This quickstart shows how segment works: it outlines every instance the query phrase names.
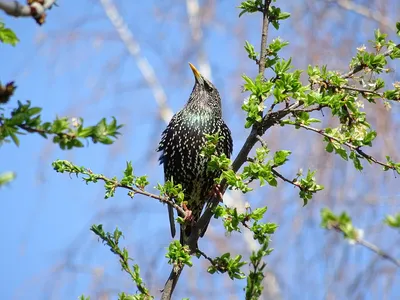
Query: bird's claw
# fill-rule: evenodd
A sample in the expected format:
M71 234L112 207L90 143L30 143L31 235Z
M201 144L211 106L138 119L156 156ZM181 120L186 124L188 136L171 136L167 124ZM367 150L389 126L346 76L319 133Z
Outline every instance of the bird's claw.
M215 184L210 192L210 196L213 197L214 197L218 198L220 202L223 202L223 196L221 190L221 185L219 184Z
M183 203L182 206L185 213L184 217L184 221L187 222L192 222L193 220L193 218L192 211L188 209L185 203Z

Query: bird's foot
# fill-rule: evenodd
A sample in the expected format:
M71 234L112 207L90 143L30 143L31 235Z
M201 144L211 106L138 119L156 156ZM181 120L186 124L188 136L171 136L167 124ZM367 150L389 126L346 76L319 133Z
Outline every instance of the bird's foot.
M219 184L214 184L214 185L211 190L210 193L210 197L214 197L218 198L220 202L223 202L223 196L221 190L221 185Z
M182 207L185 213L184 217L184 221L187 222L192 222L193 220L193 218L192 211L188 209L185 203L184 204L183 202Z

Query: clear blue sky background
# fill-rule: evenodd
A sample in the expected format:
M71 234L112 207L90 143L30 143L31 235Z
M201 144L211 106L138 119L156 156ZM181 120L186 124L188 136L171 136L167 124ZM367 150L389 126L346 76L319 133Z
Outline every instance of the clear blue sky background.
M40 28L30 19L14 19L0 13L7 26L13 29L21 41L16 48L0 45L0 78L2 82L15 80L18 88L11 102L5 106L10 110L17 100L31 100L33 105L43 107L42 119L51 120L57 116L83 117L87 126L105 117L117 117L120 122L126 124L119 139L111 146L89 144L86 148L63 152L39 136L33 135L22 136L19 149L10 144L0 147L0 171L14 170L17 174L17 179L0 191L0 234L2 238L0 250L0 299L76 299L82 292L96 300L101 296L93 293L99 285L105 286L115 293L121 291L132 291L126 276L120 272L116 258L95 239L89 228L92 223L102 223L108 231L118 226L127 234L125 242L151 285L160 287L169 270L164 257L165 249L170 241L166 209L154 201L141 197L132 200L119 190L114 199L104 200L102 185L86 185L79 179L57 174L52 170L51 162L57 159L68 159L79 165L84 165L96 172L112 176L121 174L127 160L132 160L136 173L149 175L151 186L162 180L162 168L158 166L155 148L164 125L158 119L158 109L151 93L144 83L134 61L127 53L98 3L91 1L60 1L59 6L49 11L46 25ZM272 210L271 221L284 220L275 239L276 252L283 251L287 254L271 262L271 268L277 272L284 299L328 299L330 290L340 287L340 274L334 272L341 258L348 263L347 270L353 279L366 271L368 264L376 258L364 249L350 246L319 228L318 212L323 202L311 203L311 209L302 208L295 191L287 187L283 198L293 204ZM192 89L193 77L187 65L188 60L196 63L196 53L181 53L189 38L184 5L171 6L153 1L142 1L140 5L118 0L119 7L141 45L143 53L154 67L168 97L168 103L175 113L185 102ZM243 50L240 36L258 45L259 20L255 17L238 18L237 1L220 1L216 7L216 22L204 29L205 39L204 47L212 67L214 84L219 88L224 99L240 94L240 73L255 75L255 66L249 67ZM391 174L380 177L378 198L380 205L372 204L359 216L358 223L364 226L378 224L387 213L399 211L399 190L395 188L397 180ZM239 102L224 102L225 118L232 129L237 153L246 136L241 124L243 117ZM400 277L398 272L374 281L374 295L384 294L389 299L395 299L400 293ZM336 22L326 22L319 28L305 16L302 25L314 30L318 40L318 30L329 33L331 39L341 43L347 27L335 27ZM293 29L297 25L287 20L278 35L300 47L308 48ZM349 195L355 201L334 206L339 209L357 207L357 198L365 196L368 186L367 182L359 181ZM377 239L383 247L390 248L400 257L400 253L391 245L398 236L389 231ZM372 37L372 30L377 26L372 23L354 36L357 45L362 44ZM224 275L196 281L199 286L224 285ZM357 14L341 11L347 25L362 20ZM92 267L101 270L101 266L106 267L105 276L94 285ZM320 45L322 53L330 53L320 61L335 62L335 50L324 49ZM162 19L154 17L156 9L162 10L170 18ZM240 293L245 281L235 283L233 291ZM342 172L335 175L339 186L344 184ZM101 42L95 36L101 33L107 34L108 40ZM339 250L330 252L329 246L331 242L339 244ZM301 220L302 233L296 232L295 220ZM217 253L214 248L202 240L204 249ZM378 261L380 267L390 272L391 265ZM379 172L379 167L366 167L365 172ZM380 225L371 229L372 235L382 232ZM252 196L249 200L259 201L262 197L260 193ZM348 296L350 287L346 286L341 295ZM294 65L301 65L303 60L294 58ZM298 7L284 4L289 12ZM178 296L185 296L185 288L180 288ZM368 278L362 277L361 283L368 286ZM108 65L110 61L119 64L114 69ZM284 55L295 55L290 47ZM245 32L240 32L241 23L246 24ZM400 11L398 5L392 11L393 15ZM385 288L390 278L393 282L390 288ZM221 234L219 239L233 240ZM399 111L394 103L393 115ZM392 79L399 80L398 71ZM273 29L270 36L278 36ZM196 262L196 268L205 267ZM344 164L338 161L337 168ZM333 279L339 277L337 285Z

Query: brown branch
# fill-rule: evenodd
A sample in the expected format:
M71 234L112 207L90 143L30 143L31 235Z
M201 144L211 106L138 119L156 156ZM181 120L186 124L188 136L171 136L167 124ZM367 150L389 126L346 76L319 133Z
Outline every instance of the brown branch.
M383 162L379 161L370 155L361 150L361 147L359 146L354 145L348 142L344 142L337 138L326 133L324 130L315 128L299 123L289 124L285 123L285 125L291 125L300 127L305 129L311 131L315 132L331 140L337 141L339 143L346 146L357 153L364 158L377 164L390 169L395 170L395 167L392 166Z
M271 168L271 172L276 176L283 180L284 181L300 189L301 190L303 190L303 188L300 183L296 182L298 181L293 181L288 179L282 175L273 168Z
M300 183L299 183L295 181L290 180L285 177L277 171L275 169L276 166L272 166L271 168L271 172L276 176L283 180L283 181L288 182L288 183L297 187L301 190L303 190L303 188ZM259 142L260 142L263 147L267 148L267 144L266 142L262 137L257 135L257 138Z
M28 132L32 133L36 133L44 135L56 135L62 138L62 137L66 137L72 139L76 138L76 135L72 133L67 133L61 132L57 133L36 128L30 127L26 125L18 125L18 127Z
M374 91L366 89L355 87L344 85L345 86L341 86L337 88L342 89L354 91L362 93L367 93L376 95L381 97L382 99L383 97L383 93L381 93Z
M268 39L269 18L268 14L271 1L272 0L265 0L264 3L263 12L262 10L263 16L262 29L260 51L259 72L259 74L264 74L266 62L267 38Z
M115 187L118 187L126 189L134 193L134 194L138 194L143 195L150 198L158 200L163 203L167 204L176 209L178 213L183 215L186 213L185 212L181 206L177 204L173 201L166 197L158 196L160 195L153 194L144 190L135 188L131 186L122 184L119 182L108 178L102 175L98 176L96 176L96 179L106 182L113 183ZM90 171L89 174L86 174L90 176Z
M360 237L356 237L358 238L353 239L356 243L366 248L375 253L384 259L386 259L390 261L400 268L400 260L397 259L390 254L385 251L381 249L377 246L365 240ZM332 228L338 232L345 234L345 233L337 224L333 224L329 227Z
M23 5L16 1L10 2L6 2L0 1L0 10L3 10L7 14L11 16L18 17L38 17L44 14L46 10L50 9L56 1L54 0L43 0L43 4L39 3L40 2L35 2L29 5Z
M183 269L183 265L175 265L172 270L166 282L162 291L162 293L161 300L170 300L173 292L179 279L181 272L182 274Z
M320 111L324 108L328 106L326 105L319 105L317 106L313 106L309 107L296 110L292 110L290 111L294 114L303 112L307 112Z

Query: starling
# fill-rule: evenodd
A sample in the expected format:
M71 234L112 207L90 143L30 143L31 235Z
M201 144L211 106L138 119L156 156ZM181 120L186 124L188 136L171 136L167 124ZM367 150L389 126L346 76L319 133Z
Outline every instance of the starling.
M165 180L173 180L174 184L181 184L185 195L184 200L187 204L184 208L189 214L192 222L197 222L205 205L209 202L214 185L214 179L220 176L220 172L207 170L209 158L202 156L201 152L207 143L206 134L219 134L221 138L216 147L216 155L224 154L230 158L233 145L230 131L222 118L221 99L218 91L212 83L203 76L199 72L193 65L189 63L195 78L195 83L188 101L181 111L175 114L166 128L163 132L157 151L162 151L159 160L164 166L164 172ZM181 226L180 241L182 245L187 244L187 240L191 233L191 225L186 223ZM172 237L175 237L175 229L173 208L168 206L169 219Z

